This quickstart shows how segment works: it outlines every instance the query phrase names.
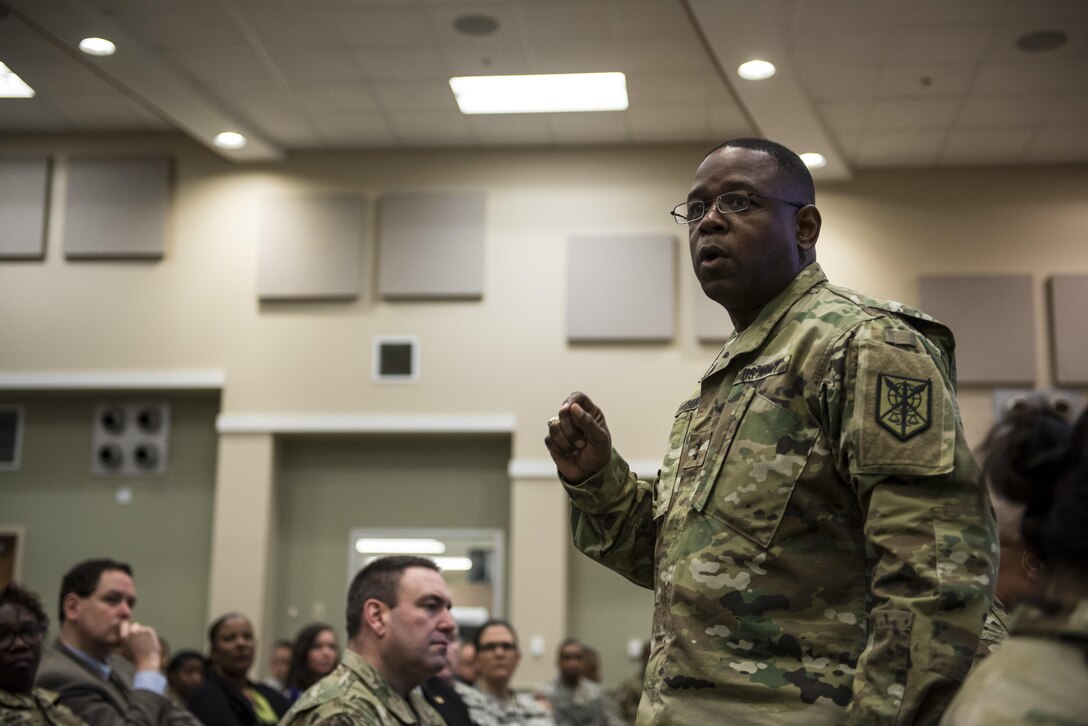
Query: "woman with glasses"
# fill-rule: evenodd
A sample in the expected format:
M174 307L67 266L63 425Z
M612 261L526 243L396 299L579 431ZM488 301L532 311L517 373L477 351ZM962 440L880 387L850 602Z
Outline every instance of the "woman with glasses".
M42 644L48 627L48 621L37 595L11 582L0 593L0 723L21 725L86 726L85 722L66 707L57 703L58 695L48 690L32 687L41 657Z
M503 726L515 724L522 726L555 726L552 717L535 699L532 694L514 691L510 686L510 681L520 660L517 638L511 624L503 620L490 620L482 625L477 632L475 641L479 671L474 688L458 683L454 686L468 708L472 722L478 726Z

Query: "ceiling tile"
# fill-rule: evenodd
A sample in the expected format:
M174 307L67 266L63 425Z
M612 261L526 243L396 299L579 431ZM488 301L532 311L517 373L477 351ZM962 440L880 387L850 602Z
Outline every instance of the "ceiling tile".
M375 110L379 107L376 100L366 87L359 83L346 84L340 83L318 83L300 87L293 95L311 114L332 111Z
M711 138L723 140L731 138L756 135L756 130L752 128L748 120L736 105L715 105L710 108L708 123L708 130Z
M143 45L152 49L173 49L197 46L221 46L237 44L248 44L243 29L221 3L206 3L196 10L189 3L177 4L155 3L151 5L145 4L117 13L112 17L122 29L139 38ZM124 52L123 42L118 51Z
M366 77L372 81L391 80L448 78L447 66L435 47L417 45L397 48L365 48L354 50L353 54L359 63Z
M621 3L612 3L612 26L615 37L622 39L643 39L659 37L663 32L680 36L686 34L691 25L691 21L681 3L665 2L658 0L627 0Z
M274 77L266 66L252 49L247 46L224 46L222 47L188 47L171 50L165 54L179 66L194 76L203 79L206 85L219 90L239 88L265 83Z
M868 101L830 101L817 104L818 113L835 135L863 130L867 125L872 103Z
M373 83L373 93L385 109L392 111L418 110L425 109L460 112L448 81L420 81L408 83Z
M1080 69L1064 66L1057 66L1044 61L1040 62L993 63L981 67L971 90L975 93L985 95L1018 94L1033 94L1062 91L1067 85L1067 74L1083 74Z
M876 94L883 97L937 97L963 94L967 92L976 71L976 65L972 63L958 64L904 64L889 66L884 69L876 85Z
M360 112L348 114L323 114L314 120L321 137L327 145L350 144L358 143L366 145L377 144L392 145L397 143L397 138L393 133L385 115L377 112Z
M556 39L586 43L598 43L609 35L605 29L610 29L612 20L609 5L601 2L580 2L532 2L523 4L522 9L526 31L535 42L540 39Z
M671 103L687 104L698 101L705 101L712 97L716 100L726 94L719 79L700 74L657 73L639 71L626 74L626 83L630 105L648 104L653 105L663 105Z
M1032 135L1032 129L1027 127L1014 128L981 128L965 130L954 130L948 134L942 151L939 156L939 163L946 165L969 165L1010 163L1015 161L1027 145Z
M1003 15L1005 2L991 0L955 0L951 2L947 0L912 0L908 3L896 3L894 21L901 25L926 25L956 23L983 23L996 21Z
M806 65L797 69L805 88L813 99L820 100L854 98L869 96L874 92L881 71L876 65L840 65L823 64L819 65Z
M1023 152L1021 160L1026 162L1041 163L1073 163L1088 158L1088 125L1081 124L1073 126L1047 126L1042 128L1031 140Z
M861 166L874 167L903 166L909 167L934 165L945 134L939 131L913 131L866 132L858 147L857 162Z
M361 81L364 75L354 55L347 48L333 49L313 49L306 51L301 51L295 48L270 49L270 55L276 67L285 79L293 84L300 84Z
M889 130L909 128L921 129L944 128L952 123L960 106L959 99L919 99L917 100L881 100L874 104L869 119L869 128L876 130Z
M472 136L464 116L459 111L433 112L389 113L391 124L402 145L413 146L463 146L472 142Z
M656 38L633 43L625 43L619 49L621 68L624 72L645 71L675 71L713 74L717 77L717 71L713 60L702 46L693 39L670 37Z
M1056 126L1072 126L1088 124L1088 97L1081 95L1063 95L1054 98L1047 120L1049 124Z
M962 127L1023 126L1036 127L1046 118L1051 106L1050 97L1037 96L1002 96L998 97L980 96L972 96L965 101L957 119L957 126Z
M523 143L552 143L553 139L544 114L499 114L497 115L473 115L466 118L472 137L479 143L491 145L517 145Z
M923 63L951 63L977 60L983 56L989 46L992 30L989 25L964 24L951 27L933 25L901 27L892 34L887 52L888 61L892 63L918 62Z

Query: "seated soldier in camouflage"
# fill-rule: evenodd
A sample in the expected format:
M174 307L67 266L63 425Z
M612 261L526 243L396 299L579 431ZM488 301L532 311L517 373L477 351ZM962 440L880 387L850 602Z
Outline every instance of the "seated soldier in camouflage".
M1048 571L1048 581L1042 593L1023 597L1010 618L1009 635L997 652L985 659L967 680L942 718L941 726L997 726L1031 724L1054 726L1082 726L1088 722L1088 411L1082 413L1075 427L1054 419L1043 420L1037 410L1014 422L1012 435L1004 438L1003 447L987 463L997 492L1024 507L1020 528L1026 546L1040 555Z
M478 726L555 726L552 718L530 693L515 691L510 684L520 659L517 636L511 624L504 620L493 619L486 622L477 631L475 641L479 669L475 688L456 682L454 687L468 708L471 721Z
M32 686L41 659L42 645L48 626L48 620L37 595L11 582L0 591L0 725L9 726L86 726L85 722L65 706L58 703L59 694Z
M804 724L931 722L950 699L969 669L993 590L996 546L994 521L961 425L955 397L954 339L946 327L918 310L831 285L815 258L821 224L812 177L796 153L766 139L733 139L710 151L699 166L686 199L671 212L688 231L692 266L705 295L726 308L736 330L674 416L666 455L656 480L639 480L615 449L602 411L584 393L571 394L550 421L545 441L572 502L571 532L577 548L640 585L655 590L652 649L637 721L642 726L684 723Z
M348 645L337 668L305 692L284 717L279 726L402 726L412 724L423 726L445 726L442 718L425 700L417 687L442 669L446 662L446 652L456 625L450 613L451 602L449 591L437 567L431 560L412 556L394 556L375 560L357 574L349 587L346 612Z

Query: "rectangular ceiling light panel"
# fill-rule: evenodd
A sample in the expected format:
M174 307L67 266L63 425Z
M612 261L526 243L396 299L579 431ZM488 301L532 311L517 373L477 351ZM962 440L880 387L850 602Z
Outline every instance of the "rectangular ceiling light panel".
M625 75L618 72L600 73L454 77L450 79L450 85L461 112L467 114L541 113L626 110L628 106Z
M35 91L15 73L7 67L4 63L0 62L0 98L31 98L35 96Z

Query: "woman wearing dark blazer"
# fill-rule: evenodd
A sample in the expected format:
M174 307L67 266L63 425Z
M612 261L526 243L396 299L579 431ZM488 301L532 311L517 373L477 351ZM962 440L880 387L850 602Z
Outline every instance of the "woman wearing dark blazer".
M288 707L286 699L272 688L249 680L247 674L254 660L255 642L252 625L244 615L229 612L214 621L209 629L210 657L211 666L203 686L187 701L188 708L207 726L257 726L265 724L276 724Z

